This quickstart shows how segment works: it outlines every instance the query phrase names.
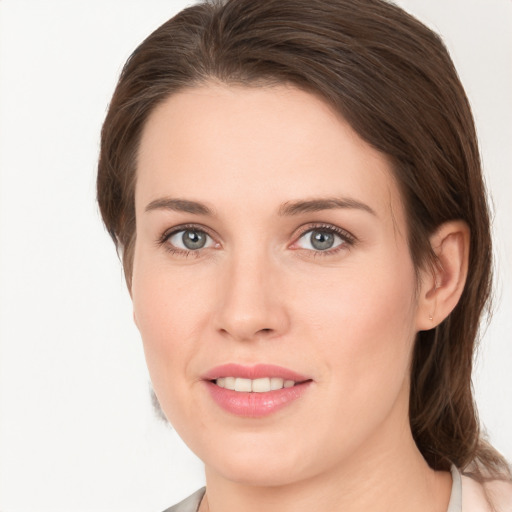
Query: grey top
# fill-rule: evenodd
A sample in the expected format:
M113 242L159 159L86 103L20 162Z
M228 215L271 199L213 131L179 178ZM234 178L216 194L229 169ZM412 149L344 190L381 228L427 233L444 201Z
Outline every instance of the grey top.
M201 501L205 493L205 487L203 487L179 503L165 510L164 512L197 512Z
M462 512L462 482L460 473L456 467L452 465L451 469L452 479L452 489L448 508L446 512ZM179 503L165 510L164 512L197 512L198 509L205 492L205 488L203 487L187 498Z

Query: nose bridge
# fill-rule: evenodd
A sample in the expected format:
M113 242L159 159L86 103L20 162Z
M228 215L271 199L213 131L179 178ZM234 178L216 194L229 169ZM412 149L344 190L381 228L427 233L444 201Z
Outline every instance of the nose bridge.
M227 259L222 275L220 284L217 323L217 329L237 340L247 340L263 336L267 337L282 334L288 325L288 317L283 297L279 295L277 290L278 282L277 276L279 272L278 265L264 248L260 247L256 249L233 252Z

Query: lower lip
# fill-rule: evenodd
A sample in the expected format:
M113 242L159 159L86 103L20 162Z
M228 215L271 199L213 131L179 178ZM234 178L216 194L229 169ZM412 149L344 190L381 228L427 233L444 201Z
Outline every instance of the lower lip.
M257 418L271 415L301 398L309 387L312 381L307 381L293 386L293 387L280 389L262 393L250 392L239 392L220 387L209 381L205 381L213 400L224 410L234 415L251 418Z

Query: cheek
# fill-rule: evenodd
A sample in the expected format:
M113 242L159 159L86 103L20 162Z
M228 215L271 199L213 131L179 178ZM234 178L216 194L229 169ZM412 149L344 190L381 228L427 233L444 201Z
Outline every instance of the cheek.
M143 343L146 360L155 391L162 404L167 398L161 395L171 389L178 391L186 380L182 377L190 372L189 364L197 348L197 341L211 310L212 299L214 292L211 281L196 275L194 279L183 278L183 274L190 276L191 272L172 272L153 261L150 266L141 257L134 268L132 294L135 318Z
M411 353L415 336L414 327L414 288L415 278L412 264L406 265L387 265L385 273L376 267L364 266L367 271L359 272L353 267L339 279L332 281L320 291L315 287L308 286L309 294L302 288L301 299L297 304L297 317L300 308L302 315L301 332L298 337L310 342L304 346L304 354L320 369L318 386L322 389L312 414L316 419L316 427L322 433L312 441L318 452L324 453L325 461L335 462L336 458L347 456L381 430L386 419L393 417L401 424L406 421L408 408L409 372ZM322 439L338 440L326 449Z
M352 390L348 400L354 405L362 401L375 400L389 393L390 400L407 376L415 334L415 277L413 265L408 260L400 261L396 259L381 265L362 265L360 270L351 267L336 280L323 280L330 284L317 293L301 294L303 301L299 307L304 313L303 328L307 330L306 337L315 339L315 350L325 366L325 373L332 381L333 387Z
M392 253L378 257L362 258L355 262L336 269L328 268L314 274L304 276L300 284L294 283L291 274L287 279L291 294L295 286L296 304L301 316L307 315L309 325L313 326L315 331L334 328L338 331L339 340L371 337L376 343L388 334L400 332L410 334L413 327L413 318L416 305L415 292L415 273L411 260Z

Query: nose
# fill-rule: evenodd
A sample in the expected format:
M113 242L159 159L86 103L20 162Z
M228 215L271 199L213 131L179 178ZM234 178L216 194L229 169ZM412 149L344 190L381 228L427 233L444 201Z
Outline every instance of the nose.
M216 329L223 335L238 341L249 341L262 338L274 338L284 334L289 327L289 317L286 301L286 296L280 286L281 276L278 268L270 263L267 257L241 258L230 262L223 270L219 285L219 299L216 319Z

